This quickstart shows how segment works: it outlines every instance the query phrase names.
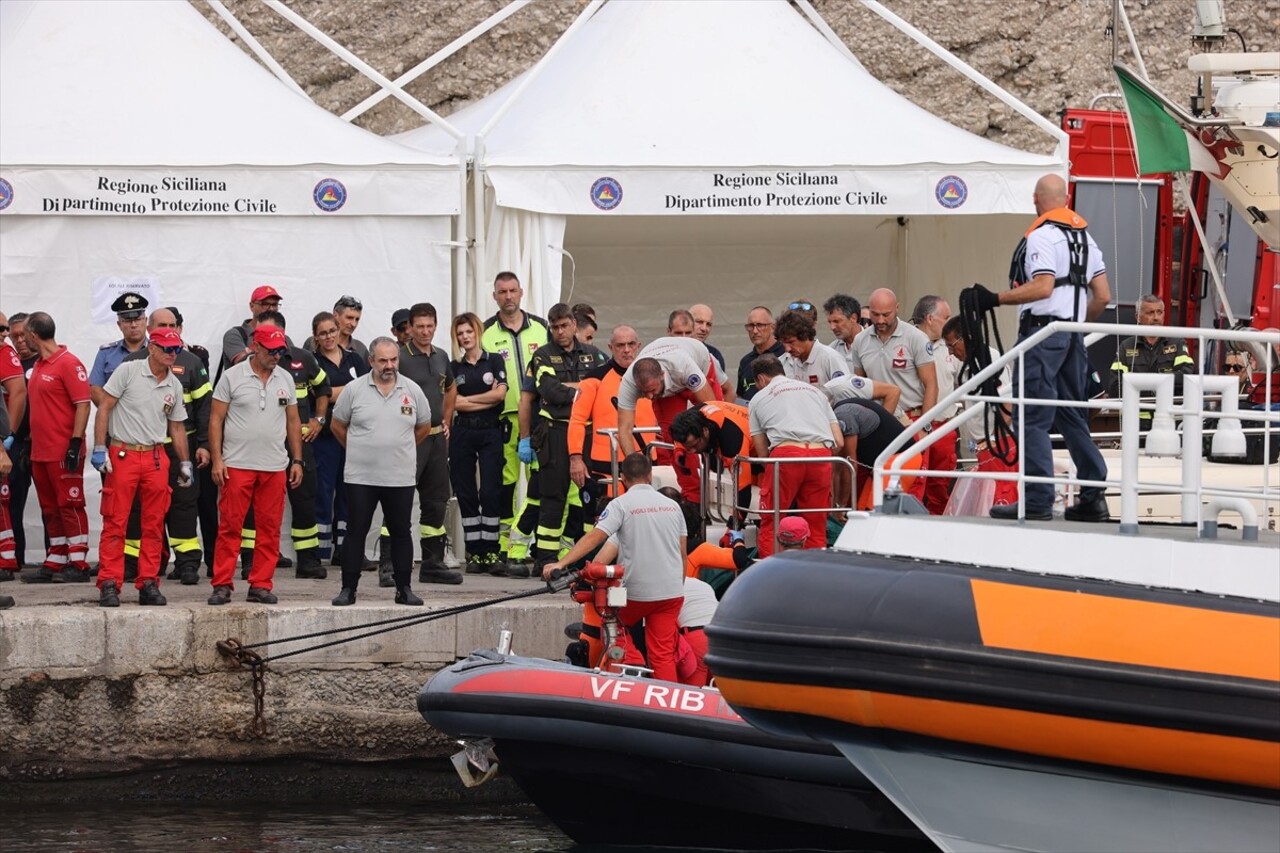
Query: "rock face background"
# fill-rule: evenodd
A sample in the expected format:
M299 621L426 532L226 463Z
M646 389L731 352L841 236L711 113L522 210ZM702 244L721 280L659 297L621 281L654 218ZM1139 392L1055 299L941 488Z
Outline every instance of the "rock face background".
M886 6L1055 123L1062 108L1087 106L1095 95L1118 90L1110 69L1111 0L884 0ZM1049 151L1048 137L852 0L813 0L813 5L871 73L903 95L972 132L1017 148ZM505 6L507 0L284 0L286 4L392 80ZM443 116L488 94L537 61L585 6L585 0L541 0L526 7L407 87L407 91ZM377 90L375 85L257 0L226 0L225 4L320 106L340 114ZM1168 95L1184 101L1194 88L1194 77L1186 70L1193 3L1189 0L1127 0L1126 8L1150 76ZM1280 29L1280 0L1227 0L1227 24L1241 35L1229 35L1222 50L1239 50L1241 38L1250 50L1272 50ZM356 121L377 134L403 132L423 123L416 113L388 98ZM202 0L191 2L230 36L230 30Z

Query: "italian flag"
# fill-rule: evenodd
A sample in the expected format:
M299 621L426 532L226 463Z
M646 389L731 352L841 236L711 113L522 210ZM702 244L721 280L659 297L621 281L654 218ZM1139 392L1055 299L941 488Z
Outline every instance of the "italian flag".
M1126 104L1140 175L1182 171L1199 171L1219 178L1223 171L1222 165L1179 120L1180 110L1154 94L1155 90L1128 68L1118 63L1114 66Z

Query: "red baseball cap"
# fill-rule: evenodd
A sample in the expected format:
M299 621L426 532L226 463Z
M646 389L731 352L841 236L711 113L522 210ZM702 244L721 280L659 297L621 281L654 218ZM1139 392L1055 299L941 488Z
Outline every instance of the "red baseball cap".
M807 541L810 534L810 529L808 523L798 516L787 516L781 519L776 536L777 542L784 545L800 545Z
M254 341L270 349L275 349L286 346L286 339L284 331L278 327L273 325L260 325L255 328L253 335Z
M256 288L252 293L251 298L251 302L261 302L267 299L282 299L282 296L272 287L268 285L264 285Z
M184 346L183 342L177 331L171 328L161 327L150 333L149 338L150 343L165 347L174 346Z

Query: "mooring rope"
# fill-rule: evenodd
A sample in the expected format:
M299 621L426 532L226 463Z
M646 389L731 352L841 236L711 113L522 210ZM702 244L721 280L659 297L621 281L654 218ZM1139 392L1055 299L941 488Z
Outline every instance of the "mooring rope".
M966 357L963 364L969 377L973 377L992 364L992 341L997 352L1003 356L1004 349L995 317L984 312L978 306L975 286L961 290L959 301L959 314L961 318L961 332L965 343ZM1011 466L1017 462L1017 449L1013 439L1013 429L1003 416L1003 403L986 403L983 418L984 437L988 448L994 457ZM998 372L982 382L980 389L982 396L999 397L1000 372Z

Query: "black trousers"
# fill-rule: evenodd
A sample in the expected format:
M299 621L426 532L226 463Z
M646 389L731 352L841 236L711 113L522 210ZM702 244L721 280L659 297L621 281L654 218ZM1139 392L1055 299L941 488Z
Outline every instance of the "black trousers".
M15 439L13 445L9 452L13 466L8 478L10 514L13 527L16 560L20 569L25 563L26 536L23 521L24 511L32 485L32 474L30 460L30 439ZM46 552L48 550L46 533Z
M342 571L342 584L344 588L357 589L363 563L364 549L376 507L381 504L384 518L384 524L389 534L393 574L397 588L409 586L413 565L413 541L411 523L412 508L415 486L374 486L345 482L348 510L347 536L343 544Z
M500 504L503 464L501 430L499 426L467 426L456 418L449 443L449 468L451 484L457 500L465 535L467 557L498 552Z

